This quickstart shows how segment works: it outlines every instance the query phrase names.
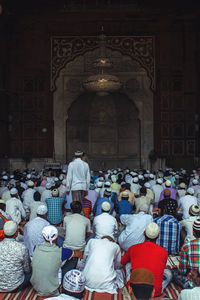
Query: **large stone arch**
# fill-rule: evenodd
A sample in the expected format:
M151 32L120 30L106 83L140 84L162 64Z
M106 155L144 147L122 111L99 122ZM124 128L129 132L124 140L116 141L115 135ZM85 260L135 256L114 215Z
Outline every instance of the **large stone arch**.
M141 160L141 166L148 167L148 154L153 148L153 93L151 89L151 81L145 69L139 63L135 61L129 56L124 55L120 52L107 49L107 55L112 57L114 67L110 72L118 76L123 83L123 87L118 93L126 95L137 109L138 111L138 118L140 125L140 142L141 144L139 157L138 155L136 160ZM62 162L66 161L66 146L70 139L67 140L67 134L66 125L70 111L70 108L76 100L85 93L81 82L89 75L94 73L92 63L98 55L98 49L95 50L86 52L84 55L78 56L72 61L69 62L60 72L56 82L56 89L54 93L54 132L55 154L55 159ZM83 100L82 110L87 109ZM138 164L134 166L138 168ZM102 97L99 97L100 102Z

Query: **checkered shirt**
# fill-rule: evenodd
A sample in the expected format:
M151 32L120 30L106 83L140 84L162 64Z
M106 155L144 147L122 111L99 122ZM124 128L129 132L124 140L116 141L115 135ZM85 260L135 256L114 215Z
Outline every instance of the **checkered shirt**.
M156 222L160 228L160 234L158 239L157 240L157 244L163 247L167 250L169 255L171 254L175 254L179 253L180 233L181 226L179 223L173 216L169 215L164 215L160 217L159 217L154 220L155 224Z
M188 271L192 269L196 269L200 270L200 238L193 240L184 244L181 250L180 257L180 266L179 264L180 272L183 274L187 274Z
M46 200L48 211L47 219L51 224L55 225L61 223L63 219L62 206L64 202L64 198L58 197L50 197L52 198L47 198Z

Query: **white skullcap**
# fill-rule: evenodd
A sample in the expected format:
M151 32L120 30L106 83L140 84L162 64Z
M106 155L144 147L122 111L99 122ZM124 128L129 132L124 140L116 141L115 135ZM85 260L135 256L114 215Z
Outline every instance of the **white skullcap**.
M110 187L111 185L112 184L108 181L107 180L104 184L105 186Z
M146 173L145 175L144 173L144 178L148 178L149 176L150 175Z
M38 207L36 213L37 211L37 214L41 215L45 215L46 214L48 210L47 211L47 206L42 204L43 205L41 205Z
M63 169L62 172L62 173L66 174L67 172L67 171Z
M139 211L143 212L147 212L146 213L149 211L149 206L145 203L141 204L141 206L139 207Z
M154 179L154 175L152 174L151 174L148 176L152 179Z
M101 206L101 209L105 211L110 211L110 209L111 207L109 202L105 201L104 201Z
M18 190L16 188L12 188L10 191L11 196L12 195L14 195L18 194Z
M103 183L99 181L98 181L96 185L99 189L100 188L103 186Z
M121 182L121 186L124 185L126 185L126 183L127 182L123 181Z
M150 171L148 170L146 170L147 174L150 174Z
M186 188L186 184L183 182L181 182L179 186L180 188L185 189Z
M163 182L164 181L160 178L159 178L155 181L159 184L162 184Z
M74 154L76 156L82 156L84 154L82 150L76 150Z
M55 177L54 179L54 183L55 182L59 181L58 177Z
M18 228L17 225L17 223L13 221L7 221L4 225L3 230L5 235L8 236L13 236L16 232Z
M10 178L13 179L14 177L14 175L10 175Z
M199 180L199 175L195 175L194 178L198 180Z
M143 185L147 188L150 188L151 186L149 182L147 182Z
M138 175L138 178L142 180L144 179L143 175L139 174L141 175Z
M196 179L195 178L192 182L193 185L197 185L198 184L198 180Z
M59 176L59 180L62 181L64 177L62 174Z
M116 175L117 174L117 170L114 170L113 173L114 174Z
M27 177L27 179L31 179L31 174L28 174Z
M34 186L34 182L30 180L30 182L29 180L27 184L28 186L29 187L33 187Z
M113 191L109 188L106 188L104 192L105 195L107 196L111 196L112 192Z
M53 240L54 241L58 236L58 231L56 227L51 225L47 226L45 226L42 231L42 234L45 239L50 242L51 245Z
M5 175L1 178L4 180L8 180L8 176Z
M123 191L122 193L122 197L125 198L129 198L129 193L127 191Z
M149 224L148 224L145 230L145 233L148 238L153 239L157 238L159 234L160 230L158 225L154 222L153 222Z
M1 199L0 199L0 203L5 204L7 203L3 200Z
M60 194L59 193L58 189L53 189L52 192L52 196L56 197Z
M193 195L194 195L194 189L192 188L188 188L187 191L188 194Z
M62 184L65 185L67 184L67 182L65 178L63 181L62 179Z
M179 175L177 173L175 176L176 179L179 179Z
M85 288L86 280L82 272L76 269L68 271L64 276L63 281L63 288L67 291L71 292L72 293L81 293L83 292Z
M45 187L47 188L45 189L51 189L52 185L49 183L47 183Z
M171 181L170 180L166 180L165 185L167 187L171 187Z
M99 181L104 182L104 176L103 178L102 176L98 178Z
M133 171L132 171L129 173L133 176L137 176L137 173Z
M134 177L133 180L134 183L138 183L138 177Z

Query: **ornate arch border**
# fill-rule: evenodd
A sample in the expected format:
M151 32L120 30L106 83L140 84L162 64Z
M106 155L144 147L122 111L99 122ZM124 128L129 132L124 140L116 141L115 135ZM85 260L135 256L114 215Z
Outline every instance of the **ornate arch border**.
M60 72L66 65L68 63L73 60L78 56L83 55L88 51L92 51L99 47L98 40L98 36L53 36L51 39L51 91L56 91L56 80L58 77ZM111 49L116 51L120 51L124 55L128 55L134 60L138 61L143 68L147 71L147 74L151 81L151 88L154 92L155 88L155 38L152 36L106 36L106 43L107 47Z

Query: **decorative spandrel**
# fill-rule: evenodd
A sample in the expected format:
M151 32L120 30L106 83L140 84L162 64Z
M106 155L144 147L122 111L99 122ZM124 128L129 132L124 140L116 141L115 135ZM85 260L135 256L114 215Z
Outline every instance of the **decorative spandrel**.
M86 52L95 50L99 47L98 40L97 36L70 37L60 36L62 37L52 37L51 42L51 89L53 92L56 88L56 79L58 78L60 71L64 68L66 64L75 59L77 56L84 55ZM106 36L106 47L119 52L130 57L134 60L140 63L141 66L146 70L149 77L151 81L151 87L153 91L155 88L155 55L154 36L140 36L114 37Z

